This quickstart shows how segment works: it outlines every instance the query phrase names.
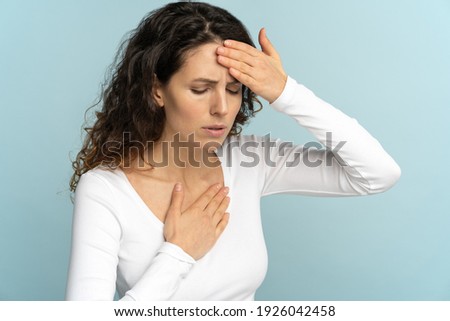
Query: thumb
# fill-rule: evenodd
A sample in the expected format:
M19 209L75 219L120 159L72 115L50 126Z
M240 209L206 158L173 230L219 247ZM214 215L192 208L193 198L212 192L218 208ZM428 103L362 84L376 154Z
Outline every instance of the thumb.
M266 29L264 28L262 28L259 33L258 40L261 46L261 48L264 53L277 59L279 59L279 56L273 45L271 43L266 34Z
M184 193L183 189L182 184L178 182L175 185L172 192L171 201L168 212L168 215L181 215L181 208L184 197Z

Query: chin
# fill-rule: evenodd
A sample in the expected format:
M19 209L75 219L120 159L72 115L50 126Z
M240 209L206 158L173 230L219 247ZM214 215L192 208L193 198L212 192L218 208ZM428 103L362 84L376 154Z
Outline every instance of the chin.
M212 138L205 139L200 141L201 147L201 148L205 149L204 148L218 147L222 145L225 140L225 137L220 137L222 138L218 138L210 139Z

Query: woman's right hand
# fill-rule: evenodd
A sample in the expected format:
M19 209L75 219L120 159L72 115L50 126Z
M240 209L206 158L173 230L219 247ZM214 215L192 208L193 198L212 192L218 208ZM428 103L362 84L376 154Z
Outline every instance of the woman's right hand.
M173 189L171 203L165 219L164 232L165 240L182 248L188 254L196 260L204 256L213 246L228 224L229 217L229 213L225 212L229 204L230 198L227 196L228 192L228 187L222 187L218 184L212 185L188 208L182 212L181 208L184 197L184 192L181 183L177 183Z

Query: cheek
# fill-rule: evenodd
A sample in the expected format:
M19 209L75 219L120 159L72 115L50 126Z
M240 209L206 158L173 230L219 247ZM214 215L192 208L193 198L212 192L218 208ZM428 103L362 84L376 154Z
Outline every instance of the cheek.
M167 100L166 109L166 114L167 118L175 119L180 122L182 122L188 119L193 119L198 118L199 111L198 104L188 97L187 96L179 97L173 97L172 95L171 99Z

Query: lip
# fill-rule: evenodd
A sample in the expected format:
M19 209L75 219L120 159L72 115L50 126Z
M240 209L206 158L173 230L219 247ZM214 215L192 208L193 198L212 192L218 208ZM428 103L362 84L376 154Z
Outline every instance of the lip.
M220 137L224 135L226 131L226 125L217 124L215 125L205 126L201 128L210 136L213 137Z

